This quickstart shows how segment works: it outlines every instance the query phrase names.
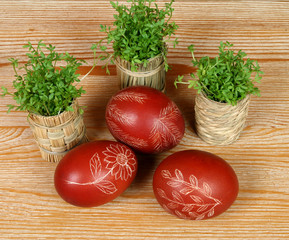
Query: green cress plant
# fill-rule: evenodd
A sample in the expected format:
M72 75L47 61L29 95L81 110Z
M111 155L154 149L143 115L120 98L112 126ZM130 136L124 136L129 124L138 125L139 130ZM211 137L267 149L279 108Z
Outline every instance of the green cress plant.
M144 64L145 67L149 59L152 58L162 53L165 63L166 72L169 68L166 55L167 53L166 44L169 42L173 42L174 48L177 43L177 38L173 41L170 40L175 33L178 27L174 22L170 23L174 9L172 7L174 0L171 0L170 3L165 3L165 8L160 10L154 0L129 0L126 2L131 3L130 7L123 5L119 5L119 3L110 2L112 6L117 12L114 16L115 20L113 24L114 28L102 24L100 31L106 33L107 37L103 38L97 43L92 45L92 50L96 50L98 48L105 53L99 55L99 59L108 61L105 66L107 73L109 73L108 66L109 62L114 63L113 60L119 57L131 63L131 67L132 71L137 71L137 64ZM107 51L107 47L111 42L113 46L114 53L110 54Z
M68 53L60 54L55 51L55 46L45 44L40 41L35 49L30 42L22 47L28 48L30 52L26 54L28 58L28 62L22 67L18 67L18 60L13 58L8 59L12 64L15 74L16 79L13 82L13 86L16 91L13 93L8 92L7 88L2 87L3 92L2 96L11 95L18 105L8 105L8 113L13 109L23 111L25 110L31 112L39 114L43 116L53 116L65 111L73 111L73 108L70 106L74 100L86 92L81 87L77 89L76 83L80 82L79 75L75 73L81 65L86 62L83 60L78 60ZM65 67L56 65L59 63L66 63ZM17 71L25 70L25 74L21 75ZM46 56L42 49L49 52ZM84 109L80 109L82 114Z
M196 60L194 54L194 45L189 46L188 48L192 55L193 60L192 61L193 65L197 67L197 78L192 72L191 76L193 79L183 82L183 76L178 76L175 82L176 88L178 83L189 84L189 88L194 87L199 93L202 92L210 99L218 102L227 103L232 105L236 105L238 101L244 99L249 94L260 96L260 92L258 88L254 86L255 82L259 83L261 79L261 74L263 74L257 61L248 59L246 60L243 59L248 55L240 49L236 55L233 50L229 49L234 46L228 42L225 43L221 42L219 49L219 56L210 59L208 56L203 57L199 60ZM253 80L251 77L254 72L255 76Z

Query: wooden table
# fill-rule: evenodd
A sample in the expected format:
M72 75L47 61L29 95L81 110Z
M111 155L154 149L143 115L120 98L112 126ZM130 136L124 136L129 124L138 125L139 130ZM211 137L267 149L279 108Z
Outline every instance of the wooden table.
M176 148L159 155L142 155L139 160L139 171L133 184L119 197L112 202L96 208L79 208L65 203L56 193L53 183L53 176L56 165L42 160L23 111L6 114L6 104L15 103L8 97L0 100L0 239L9 239L172 239L289 239L289 67L289 1L197 1L181 0L174 3L175 10L173 19L180 26L177 33L180 43L176 49L169 48L169 63L173 66L167 75L167 93L178 105L182 111L186 120L186 130L184 138ZM210 146L201 140L193 130L193 111L195 91L182 85L176 90L173 85L174 80L178 74L186 74L185 79L189 78L189 73L193 71L190 55L186 48L191 44L195 44L197 58L206 55L213 56L217 54L219 42L227 40L234 44L236 49L243 49L251 59L257 59L265 73L262 83L258 85L262 93L262 97L252 97L247 124L239 140L232 145L223 147ZM68 51L76 57L87 60L89 64L79 70L84 75L93 63L90 45L104 36L99 33L99 24L111 24L113 20L113 11L108 1L86 0L54 1L0 0L0 86L4 85L10 89L13 78L13 71L7 59L13 57L25 62L25 50L21 47L29 41L35 43L41 39L56 46L59 51ZM179 219L166 213L155 200L151 184L155 168L165 157L177 151L187 149L198 149L212 152L222 157L229 162L238 175L240 186L238 198L228 211L213 219L202 221L188 221ZM110 65L111 73L109 77L99 66L81 83L88 93L80 99L80 103L87 106L84 117L90 139L95 140L107 139L113 140L105 125L104 112L107 101L119 88L115 67Z

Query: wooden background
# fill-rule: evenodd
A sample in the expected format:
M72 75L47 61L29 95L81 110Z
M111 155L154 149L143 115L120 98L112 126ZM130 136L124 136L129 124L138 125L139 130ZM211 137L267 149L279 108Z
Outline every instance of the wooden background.
M289 68L289 1L201 1L177 0L174 4L175 10L173 19L180 27L177 33L180 43L176 49L169 48L169 62L173 68L167 75L167 93L178 105L183 112L186 122L186 133L180 145L169 151L155 156L147 155L140 156L138 176L126 192L112 202L96 208L78 208L65 203L56 193L53 183L53 176L56 165L42 160L26 120L26 113L16 112L6 115L6 104L14 103L10 97L0 99L0 239L9 239L166 239L289 239ZM216 54L220 40L235 43L235 49L243 49L250 58L258 60L265 74L259 87L263 97L252 97L247 125L240 138L235 144L224 147L211 147L197 137L193 129L193 109L195 92L181 85L177 91L172 84L178 74L186 74L186 80L192 70L190 55L186 48L191 44L196 44L197 57ZM103 36L99 32L99 24L112 24L114 12L108 1L86 0L54 1L0 0L0 86L4 85L10 89L13 78L13 71L6 58L15 57L25 62L25 52L22 46L28 41L35 43L41 39L56 46L60 52L67 51L79 58L87 60L89 64L79 70L85 75L92 64L91 44L97 41ZM151 183L155 168L163 159L177 150L198 149L209 151L219 155L228 161L237 173L240 185L240 190L237 200L227 212L213 219L204 221L191 221L181 220L164 212L154 198ZM107 76L99 66L81 83L88 93L79 100L87 108L84 116L90 139L95 140L105 139L113 140L105 125L104 110L107 102L111 95L118 91L119 85L116 75L115 66L110 66L112 76Z

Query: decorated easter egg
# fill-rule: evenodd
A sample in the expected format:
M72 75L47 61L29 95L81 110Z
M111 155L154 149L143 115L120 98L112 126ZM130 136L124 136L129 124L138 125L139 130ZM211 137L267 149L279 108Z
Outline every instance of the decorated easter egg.
M93 207L101 205L111 201L117 197L129 187L135 177L137 169L137 160L133 151L128 147L122 143L111 141L96 141L94 142L85 143L75 148L65 155L63 159L58 164L54 176L54 182L56 190L61 197L67 202L74 205L84 207Z
M233 203L237 197L239 188L237 177L232 167L224 160L218 156L208 152L196 150L186 150L172 154L162 161L154 173L153 184L154 193L159 204L168 212L180 218L185 219L200 220L214 217L226 211Z
M170 149L176 146L181 140L184 134L185 128L184 120L180 110L174 102L167 96L163 93L153 88L142 86L124 88L113 96L108 103L106 109L106 123L112 135L118 140L143 153L159 153Z

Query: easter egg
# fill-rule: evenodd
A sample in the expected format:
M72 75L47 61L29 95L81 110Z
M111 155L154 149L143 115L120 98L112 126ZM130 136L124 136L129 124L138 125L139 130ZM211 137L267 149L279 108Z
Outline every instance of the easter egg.
M168 212L178 217L183 219L200 220L214 217L226 211L234 202L238 194L239 187L237 177L232 167L224 160L218 156L208 152L196 150L187 150L176 152L164 159L157 168L154 174L153 183L153 187L155 196L160 205Z
M181 140L184 134L185 128L184 120L180 110L174 102L167 96L163 93L153 88L142 86L124 88L114 95L109 101L106 108L106 122L109 130L115 139L124 143L140 152L153 154L162 152L170 149L176 146Z
M54 184L57 192L63 200L73 205L84 207L93 207L101 205L111 201L117 197L129 187L135 177L137 169L137 160L133 151L128 147L122 143L111 141L95 141L93 142L85 143L73 149L65 155L63 159L57 165L54 176Z

